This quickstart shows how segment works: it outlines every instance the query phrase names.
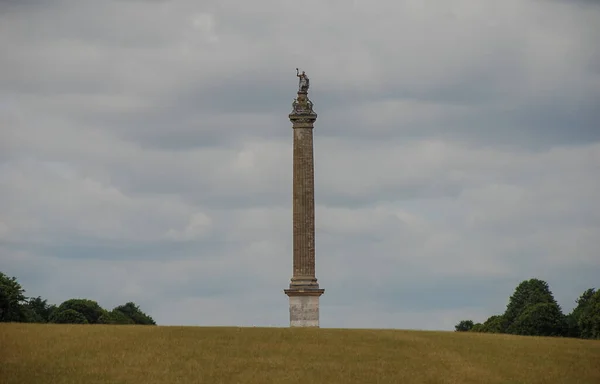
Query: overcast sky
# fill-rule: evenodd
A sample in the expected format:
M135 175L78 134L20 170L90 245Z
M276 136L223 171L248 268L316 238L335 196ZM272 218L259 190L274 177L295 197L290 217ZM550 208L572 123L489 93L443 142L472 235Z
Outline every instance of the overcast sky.
M450 330L462 318L480 321L502 312L518 282L535 277L546 280L566 313L585 289L600 286L600 8L598 1L521 0L375 1L310 0L50 1L0 0L0 271L17 277L30 296L42 296L55 304L74 297L94 298L106 309L133 300L162 325L289 325L288 300L284 293L292 274L292 131L288 116L298 85L295 68L305 70L311 81L310 96L318 116L315 126L316 274L325 293L321 300L321 326Z

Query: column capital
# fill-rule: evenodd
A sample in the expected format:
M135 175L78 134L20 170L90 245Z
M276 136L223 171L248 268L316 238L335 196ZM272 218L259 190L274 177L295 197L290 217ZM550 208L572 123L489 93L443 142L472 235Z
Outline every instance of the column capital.
M317 114L313 111L313 104L308 97L307 91L298 91L297 98L295 98L292 104L292 111L289 115L289 118L292 123L294 128L313 128L312 124L313 125L317 118Z

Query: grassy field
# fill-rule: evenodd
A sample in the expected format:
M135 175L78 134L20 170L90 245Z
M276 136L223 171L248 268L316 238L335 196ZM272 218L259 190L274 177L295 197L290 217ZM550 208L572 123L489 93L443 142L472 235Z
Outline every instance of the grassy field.
M501 335L414 331L260 328L155 327L148 326L0 324L0 382L4 384L50 384L137 383L141 384L164 383L344 383L486 383L600 383L600 342L573 339L524 337Z

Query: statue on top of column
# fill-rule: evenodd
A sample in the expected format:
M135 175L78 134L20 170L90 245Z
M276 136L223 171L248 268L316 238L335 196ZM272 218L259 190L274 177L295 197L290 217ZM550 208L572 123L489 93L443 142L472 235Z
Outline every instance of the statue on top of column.
M299 77L299 91L306 92L308 91L309 87L309 80L307 76L303 70L301 74L300 75L298 67L297 69L296 67L297 73L297 77Z

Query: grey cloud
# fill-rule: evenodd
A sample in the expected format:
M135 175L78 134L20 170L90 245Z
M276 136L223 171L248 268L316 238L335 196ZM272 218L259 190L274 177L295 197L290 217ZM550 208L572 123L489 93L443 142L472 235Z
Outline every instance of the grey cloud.
M133 299L163 324L287 325L286 298L282 291L291 276L291 243L292 129L287 117L296 88L295 67L301 67L311 76L311 98L319 115L315 128L317 259L317 276L324 288L322 326L448 328L464 317L480 321L504 309L508 297L520 280L535 277L547 279L565 311L600 272L596 254L600 214L597 208L599 149L597 70L600 58L596 43L598 10L553 2L502 2L491 8L486 2L458 1L432 7L418 3L308 3L294 9L287 3L121 1L117 2L0 2L0 47L3 51L0 90L0 256L3 272L18 276L30 295L41 295L56 303L74 296L95 298L108 307Z

